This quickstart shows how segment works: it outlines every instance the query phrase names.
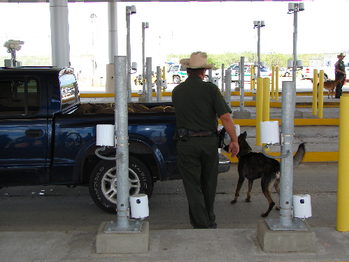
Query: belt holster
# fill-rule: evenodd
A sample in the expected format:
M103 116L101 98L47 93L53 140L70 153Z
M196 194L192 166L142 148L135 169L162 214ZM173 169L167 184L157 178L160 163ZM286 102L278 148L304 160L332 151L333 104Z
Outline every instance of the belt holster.
M173 139L175 141L179 141L177 140L183 141L187 141L188 139L188 130L184 128L177 128L174 130Z

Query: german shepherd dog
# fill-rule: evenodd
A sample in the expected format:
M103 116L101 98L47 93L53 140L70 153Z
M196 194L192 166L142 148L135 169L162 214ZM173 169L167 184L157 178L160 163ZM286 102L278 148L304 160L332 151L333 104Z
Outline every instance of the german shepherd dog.
M330 96L330 92L331 94L331 98L333 98L334 88L335 90L336 86L343 80L337 79L333 80L335 81L328 81L324 82L324 86L323 84L324 89L328 90L328 99ZM319 82L318 84L318 90L319 88Z
M264 195L267 199L269 204L268 210L260 215L263 217L267 217L270 212L273 208L275 204L271 196L271 190L274 185L279 195L280 183L280 163L276 160L268 157L261 153L252 152L252 150L246 140L247 134L245 131L244 133L240 134L238 138L238 142L240 147L240 151L237 156L239 160L238 165L238 171L239 177L234 199L230 202L232 204L236 203L239 196L240 191L245 178L248 179L248 190L247 195L246 202L251 202L251 193L253 182L256 179L261 178L261 183L262 191ZM296 153L294 156L293 161L294 166L297 166L302 160L304 156L305 152L305 148L304 143L300 144Z

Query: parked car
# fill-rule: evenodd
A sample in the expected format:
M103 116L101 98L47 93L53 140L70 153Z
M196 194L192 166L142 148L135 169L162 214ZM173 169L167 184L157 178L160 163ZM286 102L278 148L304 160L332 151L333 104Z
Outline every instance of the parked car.
M185 67L183 65L179 64L172 64L169 68L167 72L166 79L170 80L170 82L177 84L178 84L186 80L187 76L187 72ZM219 78L220 78L220 71L218 70L212 70L212 77ZM209 70L206 70L206 74L204 80L205 81L209 81Z
M231 65L226 69L231 69L231 71L232 81L237 80L239 75L239 65L240 64L236 63ZM251 66L254 64L252 63L248 63L244 65L244 73L245 79L251 77ZM270 77L270 71L267 67L263 66L262 66L260 70L260 76L263 77ZM255 73L257 73L256 69L255 68Z

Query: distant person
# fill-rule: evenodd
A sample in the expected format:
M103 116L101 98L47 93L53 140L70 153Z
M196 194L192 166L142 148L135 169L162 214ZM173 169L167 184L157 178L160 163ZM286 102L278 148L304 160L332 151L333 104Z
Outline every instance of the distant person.
M212 83L203 81L205 75L206 69L211 69L214 64L207 64L207 54L202 52L196 52L191 54L190 59L181 59L180 64L187 68L188 78L182 83L176 86L171 94L176 116L177 132L179 139L177 143L178 167L181 174L188 201L190 222L194 228L217 228L214 206L216 192L218 173L218 150L217 135L218 117L220 118L227 132L231 138L229 145L229 152L234 158L239 151L239 146L234 123L230 115L231 109L227 104L217 86Z
M346 79L345 65L343 60L345 56L343 53L339 53L341 54L337 55L338 60L335 64L335 79L338 79L342 81L336 86L336 89L335 98L340 98L340 97L342 94L342 86L343 86Z

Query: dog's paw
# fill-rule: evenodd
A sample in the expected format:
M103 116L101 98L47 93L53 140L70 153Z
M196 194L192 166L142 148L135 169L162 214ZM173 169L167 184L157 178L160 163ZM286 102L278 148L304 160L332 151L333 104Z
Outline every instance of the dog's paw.
M247 202L251 202L251 198L249 197L244 200Z
M280 206L276 206L275 208L276 210L280 210Z
M262 213L261 216L262 217L267 217L269 213L270 212L264 212L266 213Z
M235 204L237 201L237 199L235 199L231 201L230 204Z

